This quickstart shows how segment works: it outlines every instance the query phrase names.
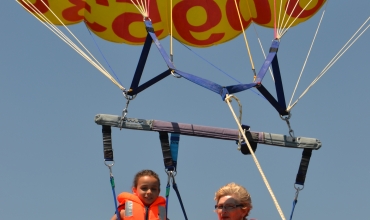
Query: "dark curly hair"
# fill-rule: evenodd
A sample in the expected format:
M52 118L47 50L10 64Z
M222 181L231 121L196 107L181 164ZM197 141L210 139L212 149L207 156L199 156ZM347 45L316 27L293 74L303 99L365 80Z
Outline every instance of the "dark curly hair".
M157 173L151 170L142 170L138 172L135 176L133 182L133 187L137 187L138 181L140 177L147 176L151 176L155 178L156 179L157 179L159 186L160 188L160 181L159 177Z

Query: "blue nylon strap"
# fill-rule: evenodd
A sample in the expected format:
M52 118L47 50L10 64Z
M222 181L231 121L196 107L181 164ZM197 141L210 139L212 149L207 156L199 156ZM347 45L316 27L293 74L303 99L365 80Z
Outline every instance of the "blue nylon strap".
M114 177L112 175L110 178L110 181L112 189L113 196L115 205L115 210L116 208L115 212L116 212L117 219L121 219L120 216L120 212L119 214L117 203L115 189Z
M279 45L279 41L278 40L274 40L270 48L270 51L263 64L258 74L257 75L255 82L260 85L256 86L256 87L261 93L279 113L281 115L288 115L288 112L286 110L286 106L284 93L283 88L280 71L277 57L277 53ZM270 93L261 83L266 74L266 73L270 66L271 66L273 71L275 83L276 93L277 93L278 101L273 97Z
M168 217L168 205L170 190L170 183L168 183L166 187L166 205L165 209L166 211L166 215L165 215L167 219Z
M154 32L151 21L147 20L143 22L146 24L146 29L148 32L142 51L137 67L130 89L127 93L129 95L135 95L146 89L159 81L163 79L167 76L171 74L171 70L175 69L175 68L169 57L164 49L160 43L155 33ZM152 43L153 41L166 63L169 68L169 70L167 70L155 77L140 86L139 85L139 84L144 68Z
M247 90L256 86L258 84L256 83L250 83L248 84L240 84L236 85L228 86L225 87L229 94L232 94L237 93L242 91Z
M272 61L276 55L276 52L270 52L266 58L265 61L257 75L255 82L257 83L261 83L264 77L272 62Z
M135 89L134 89L126 94L130 95L135 95L141 92L154 84L163 79L171 74L171 70L167 70L162 73L158 75L150 80L144 83Z
M262 84L256 87L260 92L270 103L279 113L280 115L284 116L289 114L286 110L286 109L281 106L280 105L273 96L269 93L265 87Z
M290 220L292 220L294 211L295 209L295 207L297 203L297 199L296 199L293 201L293 205L290 217Z
M146 62L151 46L152 40L151 36L148 34L146 38L139 61L134 75L130 89L134 90L138 87Z
M171 133L170 142L170 146L172 158L173 164L176 171L177 166L178 150L180 138L180 134L176 133Z
M154 31L148 31L148 33L151 37L153 41L158 49L167 65L170 69L176 69L171 61L170 57L169 57L164 49L160 43ZM147 30L153 30L152 23L150 20L146 20L144 21L146 26Z
M224 88L221 86L211 81L189 74L179 70L175 70L175 74L176 73L186 79L209 90L210 90L222 96Z
M176 183L173 183L173 188L175 191L179 200L184 216L186 220L188 220L186 213L181 197Z
M282 81L279 67L277 55L276 55L272 61L271 65L272 65L273 72L275 84L276 92L278 100L279 105L283 108L286 109L286 105L284 93Z
M274 59L277 53L277 52L279 45L279 41L275 40L272 43L271 48L270 46L270 51L265 60L261 68L256 77L255 83L261 83L263 79L266 74L266 73ZM279 70L279 74L280 76L280 72Z

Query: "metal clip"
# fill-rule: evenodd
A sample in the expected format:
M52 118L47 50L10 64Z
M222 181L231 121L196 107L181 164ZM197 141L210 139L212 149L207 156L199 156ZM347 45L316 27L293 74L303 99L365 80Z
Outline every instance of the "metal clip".
M120 122L120 130L122 129L123 123L126 118L126 116L128 112L128 107L130 100L131 99L127 99L126 103L126 107L122 110L122 114Z
M294 135L294 131L291 127L289 120L291 116L291 115L290 111L288 116L284 116L280 115L280 116L282 120L286 121L289 131L289 135L292 137L296 136Z
M182 78L182 76L176 73L175 74L175 70L171 70L171 75L176 78Z

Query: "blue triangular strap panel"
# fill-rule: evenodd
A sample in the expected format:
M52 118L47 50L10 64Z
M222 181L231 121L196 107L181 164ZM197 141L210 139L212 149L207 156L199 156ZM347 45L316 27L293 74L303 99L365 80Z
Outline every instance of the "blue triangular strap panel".
M148 33L151 37L153 41L158 49L167 65L170 69L175 69L175 68L171 60L166 52L160 43L157 37L154 32L148 32ZM147 30L149 29L153 29L151 21L147 20L146 19L145 23Z
M284 93L282 81L279 67L277 55L276 55L272 61L271 65L272 65L273 72L275 83L276 92L278 100L278 102L282 108L286 109L286 105Z
M256 83L250 83L248 84L241 84L229 86L225 87L227 91L228 91L230 95L231 94L237 93L242 91L247 90L256 86L258 84Z
M135 89L130 92L127 93L130 95L135 95L139 93L149 87L161 80L170 75L171 74L171 70L167 70L162 73L158 75L150 80L144 83Z
M130 89L135 90L138 86L144 69L149 52L151 47L152 39L150 35L148 34L146 38L139 61L133 78Z
M286 115L290 114L286 111L286 108L283 108L276 100L268 91L261 83L260 85L256 87L258 90L270 103L279 113L281 115Z
M176 73L181 76L190 81L205 88L214 92L220 95L224 94L223 93L223 87L211 81L195 76L176 69L175 72Z

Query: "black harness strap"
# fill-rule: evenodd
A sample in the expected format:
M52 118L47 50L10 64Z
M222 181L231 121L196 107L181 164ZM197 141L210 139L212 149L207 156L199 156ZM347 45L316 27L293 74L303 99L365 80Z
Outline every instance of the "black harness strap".
M103 141L104 159L106 161L112 161L114 160L113 157L112 140L111 133L111 127L109 126L103 125L102 128Z
M159 136L162 150L164 163L165 167L167 171L172 171L174 170L174 166L172 156L167 132L159 132Z
M305 181L308 168L310 160L311 155L312 153L312 149L307 149L306 147L303 151L301 160L298 172L296 178L296 180L295 184L301 185L303 186Z

